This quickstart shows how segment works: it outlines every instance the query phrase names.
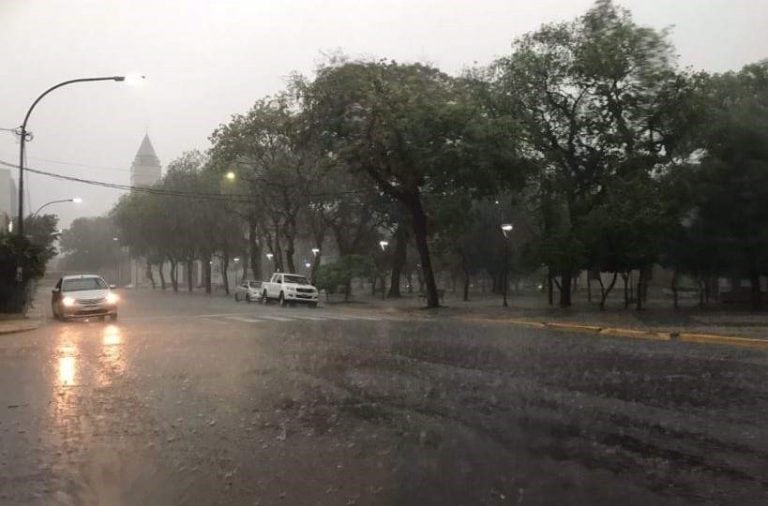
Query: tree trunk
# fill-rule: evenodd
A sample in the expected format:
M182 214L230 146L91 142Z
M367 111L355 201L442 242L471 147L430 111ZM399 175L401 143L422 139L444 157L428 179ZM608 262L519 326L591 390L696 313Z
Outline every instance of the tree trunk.
M178 292L178 282L177 263L174 259L170 261L171 266L171 270L170 274L172 286L174 292Z
M251 271L254 280L263 280L263 275L261 267L261 259L262 249L258 239L257 228L255 220L249 220L248 227L248 240L249 258Z
M229 255L225 252L222 257L221 262L222 274L222 278L226 295L230 295L229 282L228 273L229 259Z
M601 289L600 309L603 310L605 309L605 303L609 294L614 287L617 280L618 273L614 271L612 279L607 289L604 287L601 276L598 278Z
M409 270L407 274L407 285L408 283L407 290L409 294L413 294L413 283L412 274L413 274L412 270Z
M671 284L671 288L673 296L673 307L675 310L679 309L679 300L677 283L679 274L677 270L675 270L672 277Z
M587 293L588 303L592 303L591 283L591 271L587 270Z
M391 298L401 298L400 283L403 268L407 260L408 231L405 223L399 223L395 235L395 247L393 252L391 278L389 291L387 296Z
M562 308L566 308L571 306L572 282L572 272L567 270L561 272L560 291L559 306Z
M760 283L760 276L759 272L753 271L750 274L750 285L751 293L750 297L751 301L751 306L753 310L760 310L762 307L762 293Z
M152 266L148 259L146 262L146 277L150 280L152 287L153 290L156 289L156 283L154 277Z
M159 275L161 283L161 288L162 290L166 290L166 283L164 271L164 266L165 262L160 262L158 266Z
M547 282L548 302L549 306L554 306L554 289L553 276L550 268L548 268L547 275Z
M427 307L433 308L440 306L432 265L428 242L428 228L427 217L422 206L419 196L417 195L409 207L412 214L412 222L415 240L420 259L421 267L426 289L426 299Z
M463 275L463 301L469 301L469 297L470 275L468 261L465 254L463 249L460 249L459 253L461 258L461 267Z
M623 280L624 286L624 305L625 309L629 307L630 302L629 293L629 273L623 271L621 275Z
M643 309L644 293L644 289L645 285L647 276L647 268L642 267L638 270L639 273L637 285L636 308L639 311Z
M186 263L186 272L187 284L188 292L192 292L194 287L193 280L193 260L188 260Z

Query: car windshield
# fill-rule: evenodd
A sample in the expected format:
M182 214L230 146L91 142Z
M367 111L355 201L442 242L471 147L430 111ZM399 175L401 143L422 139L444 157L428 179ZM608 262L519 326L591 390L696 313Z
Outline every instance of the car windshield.
M304 284L308 284L308 283L307 279L303 276L293 275L285 275L284 278L284 282L287 283Z
M90 290L104 289L108 287L105 282L100 278L94 277L87 278L82 278L63 280L62 291L66 292Z

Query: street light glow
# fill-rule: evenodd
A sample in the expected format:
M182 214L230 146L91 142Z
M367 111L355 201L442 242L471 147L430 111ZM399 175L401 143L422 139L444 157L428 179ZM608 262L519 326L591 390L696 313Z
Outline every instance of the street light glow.
M272 260L274 256L272 253L266 253L266 257L270 260Z
M225 177L230 181L231 181L235 180L236 176L235 172L231 171L230 171L226 173Z
M79 204L83 202L83 199L79 197L76 197L71 199L73 203Z
M236 257L232 260L235 262L239 262L240 260L240 258L238 257Z
M380 248L381 246L382 251L384 251L388 245L389 244L388 241L383 240L379 242Z
M311 267L311 263L307 262L306 261L305 266L306 268L310 268Z
M501 229L505 237L507 237L509 232L511 232L513 229L513 225L511 224L502 224L501 227Z
M311 250L314 256L317 256L319 254L320 250L319 248L312 248Z

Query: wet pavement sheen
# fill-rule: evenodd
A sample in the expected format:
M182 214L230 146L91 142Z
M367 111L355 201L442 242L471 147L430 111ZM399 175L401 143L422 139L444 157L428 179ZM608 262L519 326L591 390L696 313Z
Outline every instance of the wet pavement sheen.
M125 293L119 322L50 322L34 332L0 336L0 504L394 504L768 504L768 354L760 351L669 342L637 341L445 320L387 316L335 307L317 309L237 304L227 299L145 292Z

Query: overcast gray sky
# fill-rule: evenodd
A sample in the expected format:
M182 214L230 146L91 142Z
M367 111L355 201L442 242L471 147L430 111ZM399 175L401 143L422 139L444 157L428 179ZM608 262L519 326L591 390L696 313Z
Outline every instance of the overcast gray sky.
M512 39L547 22L570 19L588 10L592 0L248 0L237 1L173 0L0 0L0 128L17 127L36 96L53 84L70 78L138 72L148 75L146 85L136 88L113 82L76 85L53 92L36 108L28 127L36 136L28 146L29 166L73 176L128 184L130 164L147 129L164 166L187 149L207 149L209 133L233 114L246 111L255 100L279 90L292 70L309 74L325 53L341 50L348 54L393 58L399 61L427 61L453 74L474 63L483 64L509 52ZM768 57L768 0L620 0L640 24L660 28L674 26L672 37L681 65L711 71L726 71ZM64 225L79 216L106 213L121 192L59 181L29 174L31 210L49 200L79 196L86 202L56 207ZM0 131L0 160L18 163L18 144L11 134Z

